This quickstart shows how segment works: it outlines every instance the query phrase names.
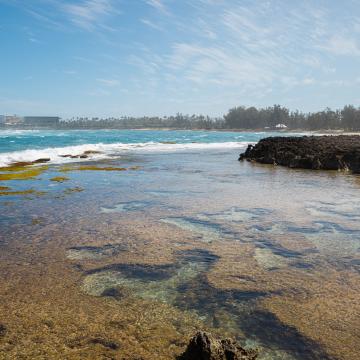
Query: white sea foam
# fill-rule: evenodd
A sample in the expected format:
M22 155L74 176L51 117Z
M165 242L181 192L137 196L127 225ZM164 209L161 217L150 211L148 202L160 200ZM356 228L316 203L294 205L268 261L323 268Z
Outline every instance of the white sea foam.
M170 152L186 150L218 149L243 148L247 146L250 142L233 142L211 143L181 143L173 144L154 142L148 142L144 143L121 143L105 144L101 143L95 144L88 144L72 146L48 148L42 149L31 149L4 153L0 153L0 166L6 166L15 162L30 161L34 161L41 158L50 158L50 163L57 164L62 163L97 160L120 156L125 152ZM89 154L89 157L84 159L64 157L61 155L80 155L87 151L98 151L98 154Z

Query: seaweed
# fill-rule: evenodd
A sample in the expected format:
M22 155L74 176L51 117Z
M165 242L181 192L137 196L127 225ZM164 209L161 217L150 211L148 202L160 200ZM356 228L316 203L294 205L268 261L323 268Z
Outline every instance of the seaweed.
M23 167L19 167L10 171L8 170L4 170L8 172L5 173L1 173L0 176L0 181L15 180L29 180L37 177L41 174L46 170L48 169L48 166L40 166L42 167L27 168Z
M68 177L62 176L56 176L58 177L54 177L49 180L52 181L61 183L65 181L68 181L69 179Z

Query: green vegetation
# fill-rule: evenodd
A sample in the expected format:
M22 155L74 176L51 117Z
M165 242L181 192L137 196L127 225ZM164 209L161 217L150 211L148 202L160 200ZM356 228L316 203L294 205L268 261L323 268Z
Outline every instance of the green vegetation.
M351 105L346 106L341 110L332 110L328 108L321 112L309 113L306 114L298 111L292 112L288 109L279 105L275 105L272 107L258 109L254 107L237 107L233 108L224 116L225 122L225 128L257 129L264 128L274 128L278 124L284 124L290 129L322 130L325 129L341 129L349 131L360 131L360 108L356 108Z
M353 131L360 131L360 107L355 107L352 105L347 105L342 109L334 110L327 108L322 111L307 113L296 110L292 111L280 105L273 105L273 106L262 108L239 106L231 109L222 117L218 117L212 118L208 116L200 115L190 115L178 113L174 116L155 117L128 117L124 116L119 118L92 118L82 117L74 118L63 121L56 125L56 129L190 129L200 129L207 130L216 129L220 130L233 129L242 129L246 130L257 129L274 129L277 124L282 124L286 125L288 129L321 130L327 129ZM96 154L96 151L90 151L83 154Z
M58 177L54 177L50 179L50 181L59 182L61 183L65 181L68 181L69 179L68 177L60 176L56 176Z
M41 196L47 193L46 192L38 191L37 191L33 189L28 189L30 190L12 191L0 191L0 196L6 196L23 195L28 195L32 194L34 195Z
M16 166L18 167L0 168L0 171L6 172L4 173L0 173L0 181L15 180L27 180L35 178L48 169L48 166L44 166L31 168L22 166Z

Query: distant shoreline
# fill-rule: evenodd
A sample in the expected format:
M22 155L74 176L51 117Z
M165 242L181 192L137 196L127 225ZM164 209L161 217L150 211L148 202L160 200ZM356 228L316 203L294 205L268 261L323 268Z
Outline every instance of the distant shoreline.
M136 131L198 131L221 132L230 132L249 133L253 132L276 133L282 134L305 133L320 135L320 134L329 135L360 135L360 131L353 131L325 129L312 130L300 129L284 129L280 130L274 129L236 129L197 129L175 128L169 128L165 127L159 128L147 128L149 127L141 128L94 128L90 127L86 128L64 128L42 127L22 127L9 126L5 127L0 127L0 131L3 130L42 130L63 131L96 130L115 130L119 131L123 130Z

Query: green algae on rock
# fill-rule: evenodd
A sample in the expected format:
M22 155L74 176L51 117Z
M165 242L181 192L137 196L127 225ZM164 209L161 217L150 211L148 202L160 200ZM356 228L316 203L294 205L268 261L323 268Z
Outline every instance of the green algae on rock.
M62 183L63 182L70 180L68 177L62 176L56 176L58 177L54 177L50 179L50 181Z
M32 195L41 196L45 194L46 194L46 192L34 190L35 189L27 189L29 190L9 191L0 191L0 196L6 196L23 195Z
M9 169L5 168L1 168L0 171L4 172L5 170L5 173L0 173L0 181L15 180L26 180L33 179L37 177L41 174L48 169L48 166L33 167L29 168L30 167L19 166L21 167L16 167Z

